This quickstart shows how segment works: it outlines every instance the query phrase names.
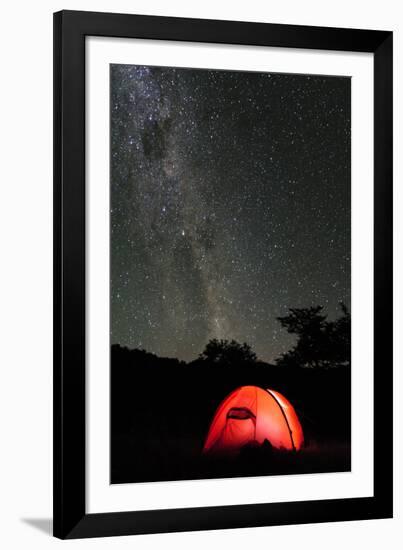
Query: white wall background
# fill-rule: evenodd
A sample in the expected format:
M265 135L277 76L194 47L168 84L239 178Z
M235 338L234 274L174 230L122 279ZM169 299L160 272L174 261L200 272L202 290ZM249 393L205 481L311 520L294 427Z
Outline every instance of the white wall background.
M403 78L397 62L403 59L400 33L403 29L403 11L399 0L385 0L381 3L368 0L325 2L321 0L283 0L279 2L256 0L206 0L196 3L183 0L140 0L133 2L126 0L76 0L31 2L24 1L3 3L1 12L0 151L0 239L1 243L0 288L0 546L9 550L22 548L47 549L62 544L79 548L126 548L153 549L174 545L177 549L229 546L234 550L247 547L264 548L279 546L285 550L299 546L330 550L358 546L368 549L375 549L386 545L397 549L403 534L402 503L403 491L401 469L395 467L395 519L366 522L278 527L212 532L204 532L61 542L49 536L52 504L51 390L52 380L52 12L62 9L73 9L315 25L386 29L395 31L395 183L401 180L401 160L398 154L403 122L402 112L396 102ZM396 319L395 402L395 466L403 461L402 408L398 398L402 389L401 368L403 361L401 338L403 300L401 288L396 285L395 302ZM403 225L397 214L403 211L402 192L396 184L395 220L396 226L395 253L400 249ZM403 261L400 253L396 264L395 283L403 278Z

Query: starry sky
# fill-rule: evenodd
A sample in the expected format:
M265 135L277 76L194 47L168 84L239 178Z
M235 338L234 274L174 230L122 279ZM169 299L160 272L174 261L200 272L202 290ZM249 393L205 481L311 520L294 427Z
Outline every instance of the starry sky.
M290 348L294 341L275 318L286 314L288 308L322 305L331 319L339 315L339 300L350 306L350 79L342 77L225 71L127 65L110 65L111 111L111 342L185 360L195 359L211 338L233 339L250 344L261 360L271 361Z

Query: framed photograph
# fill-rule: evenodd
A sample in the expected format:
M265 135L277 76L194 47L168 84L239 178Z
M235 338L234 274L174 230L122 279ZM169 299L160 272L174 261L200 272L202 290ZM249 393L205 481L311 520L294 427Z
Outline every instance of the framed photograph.
M392 32L64 11L54 16L54 536L69 538L383 518L392 516Z

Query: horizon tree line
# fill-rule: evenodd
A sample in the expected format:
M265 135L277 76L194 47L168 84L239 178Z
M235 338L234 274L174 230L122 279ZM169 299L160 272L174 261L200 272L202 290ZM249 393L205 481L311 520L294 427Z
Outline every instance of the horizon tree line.
M274 364L279 367L306 368L327 368L335 366L350 366L351 350L351 315L346 305L340 301L340 307L342 315L333 321L329 321L323 311L323 306L317 306L305 308L289 308L289 314L276 319L287 332L296 336L296 342L292 348L275 359ZM257 355L246 342L240 343L235 340L213 338L206 344L205 348L194 362L204 362L224 366L259 362ZM135 351L146 354L150 353L139 349Z

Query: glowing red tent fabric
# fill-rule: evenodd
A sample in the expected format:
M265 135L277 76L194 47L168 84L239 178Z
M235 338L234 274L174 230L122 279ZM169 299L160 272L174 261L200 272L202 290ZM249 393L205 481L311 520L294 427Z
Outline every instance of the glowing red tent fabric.
M288 400L278 392L253 386L243 386L232 392L220 405L212 422L204 447L203 452L236 453L247 443L254 443L261 444L267 439L276 449L298 450L302 447L304 439L302 428L295 410Z

